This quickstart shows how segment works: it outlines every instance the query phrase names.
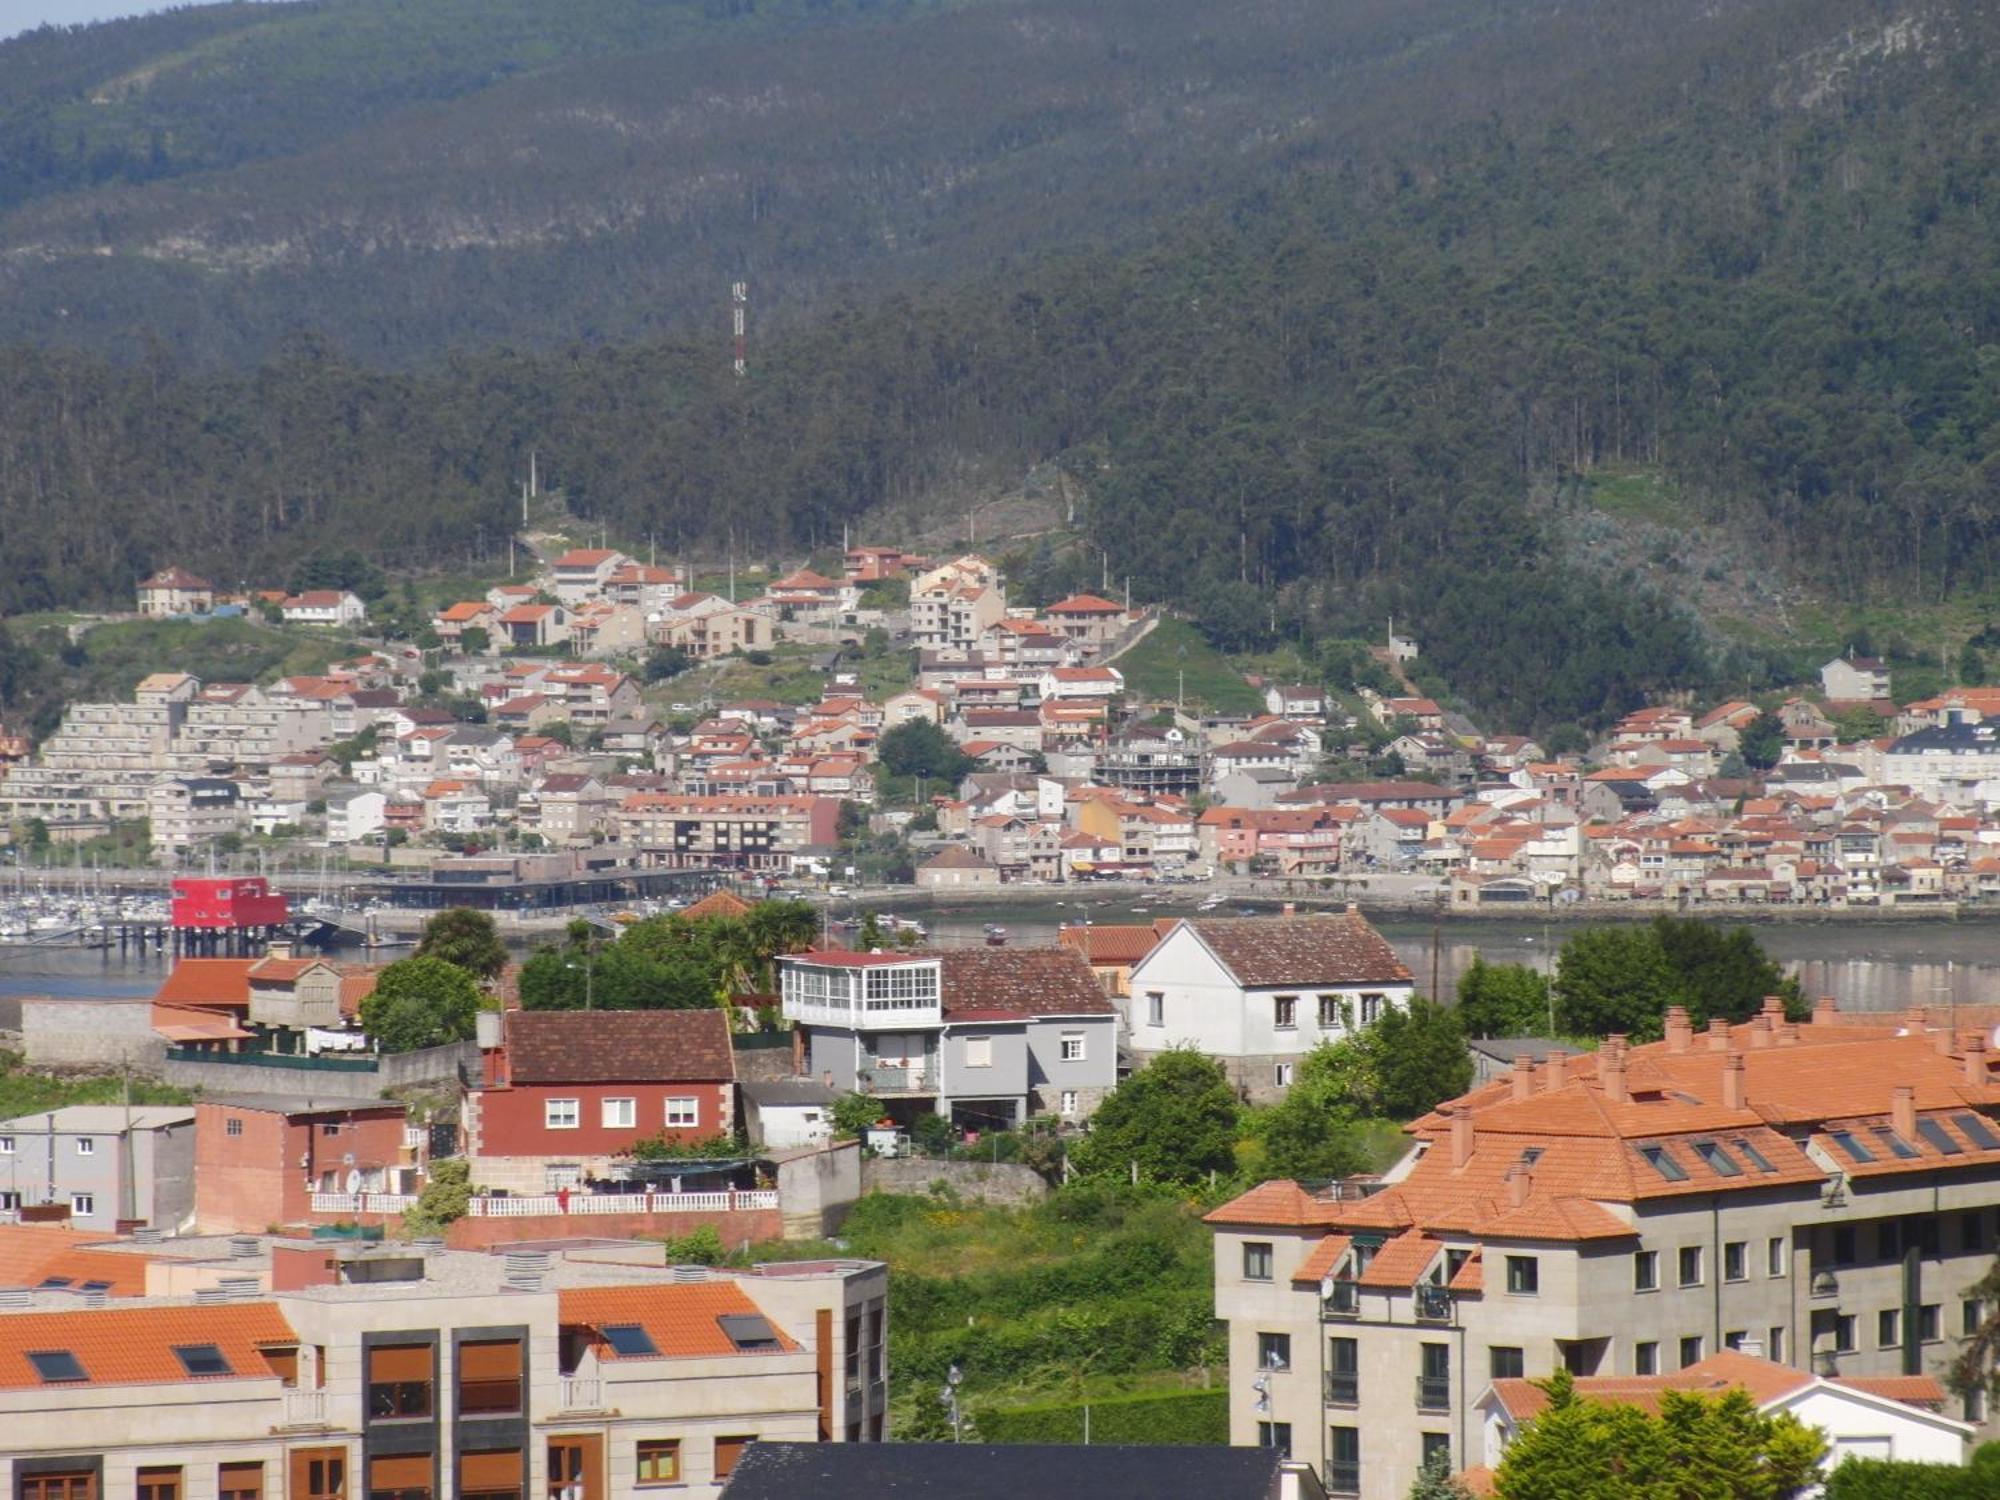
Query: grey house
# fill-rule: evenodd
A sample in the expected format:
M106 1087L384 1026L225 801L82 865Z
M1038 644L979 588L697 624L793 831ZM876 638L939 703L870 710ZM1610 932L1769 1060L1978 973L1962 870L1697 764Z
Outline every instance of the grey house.
M808 1073L838 1092L859 1091L881 1098L886 1114L903 1121L934 1111L968 1127L1003 1128L1038 1113L1077 1121L1087 1117L1116 1082L1116 1011L1080 954L1068 949L978 948L945 952L873 953L818 951L780 960L783 1012L803 1034Z
M172 1231L191 1214L194 1201L194 1108L187 1106L80 1105L0 1122L0 1210L53 1205L68 1207L73 1225L108 1232L126 1219Z

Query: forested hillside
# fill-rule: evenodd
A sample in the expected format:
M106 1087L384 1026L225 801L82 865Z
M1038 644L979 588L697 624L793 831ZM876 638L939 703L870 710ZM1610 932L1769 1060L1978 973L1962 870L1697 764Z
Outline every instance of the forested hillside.
M1100 550L1137 593L1187 603L1221 643L1356 632L1393 606L1460 690L1519 725L1601 716L1660 686L1756 682L1759 662L1720 654L1670 601L1562 562L1577 474L1629 464L1670 476L1690 519L1728 528L1784 572L1845 594L1934 598L1995 583L2000 471L1990 457L2000 408L1994 68L2000 23L1989 11L1918 0L1603 0L1590 5L1403 3L1338 8L1405 46L1351 72L1295 58L1320 102L1305 117L1268 113L1225 171L1214 147L1184 179L1205 206L1147 216L1143 175L1112 169L1108 144L1046 180L1099 204L1136 193L1103 245L1055 249L1018 227L1045 155L981 216L937 209L940 241L976 226L991 266L803 307L740 383L707 333L534 352L472 348L401 374L336 351L359 329L319 303L334 342L298 338L248 374L203 372L163 345L131 364L19 348L0 358L0 608L122 594L134 573L169 556L246 577L316 547L360 544L385 557L450 556L481 528L498 535L528 446L538 446L578 510L661 544L813 544L871 506L1056 458L1088 496L1077 519L1089 550L1037 560L1043 584L1096 575ZM898 37L980 20L987 43L1076 8L995 3L896 23ZM1132 152L1198 141L1222 103L1193 97L1166 127L1130 121ZM512 274L491 258L422 290L457 319ZM1141 53L1179 4L1113 4L1089 8L1093 26L1126 26ZM1242 14L1306 28L1328 8L1269 3ZM81 212L57 197L25 214ZM634 286L667 263L633 262Z

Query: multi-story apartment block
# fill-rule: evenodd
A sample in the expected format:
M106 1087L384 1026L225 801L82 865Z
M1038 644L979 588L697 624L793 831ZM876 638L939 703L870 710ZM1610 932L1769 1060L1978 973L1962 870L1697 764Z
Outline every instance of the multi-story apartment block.
M816 952L780 960L783 1014L803 1032L808 1071L837 1089L865 1091L882 1099L886 1111L899 1119L935 1112L960 1123L989 1128L1010 1126L1038 1112L1076 1119L1088 1116L1116 1082L1116 1011L1081 955L1070 949L978 949L926 953Z
M222 1258L239 1277L191 1297L146 1296L87 1307L70 1292L39 1291L0 1314L0 1479L7 1495L43 1500L97 1500L101 1497L345 1500L352 1496L486 1500L529 1494L607 1500L658 1492L711 1500L751 1442L880 1441L886 1436L886 1270L877 1263L846 1261L773 1265L732 1273L663 1265L658 1245L572 1240L558 1249L480 1253L245 1240L146 1245L149 1284L176 1259ZM235 1296L239 1282L270 1290Z
M1991 1267L2000 1209L2000 1093L1984 1035L1930 1025L1920 1013L1861 1025L1823 1001L1811 1024L1788 1024L1774 1001L1750 1023L1694 1033L1679 1008L1669 1011L1664 1041L1634 1048L1610 1037L1596 1056L1517 1062L1514 1071L1411 1124L1415 1149L1382 1180L1317 1189L1269 1181L1213 1213L1217 1315L1229 1324L1232 1442L1286 1445L1317 1467L1332 1494L1400 1498L1433 1452L1460 1468L1480 1461L1479 1401L1495 1380L1545 1377L1561 1366L1579 1375L1653 1375L1695 1365L1718 1349L1741 1348L1826 1377L1938 1376L1989 1311L1968 1293ZM1961 1414L1992 1435L1982 1396L1973 1394Z
M671 868L742 869L787 873L800 854L836 845L838 805L832 798L805 796L691 796L669 793L640 793L626 799L619 810L622 839L640 847L652 862Z
M238 782L220 777L162 777L148 789L146 801L152 848L156 856L169 856L213 844L217 840L240 829L248 819L248 807Z
M910 604L912 636L921 648L968 653L1007 616L1003 578L988 560L968 554L933 569L912 582Z
M51 1205L68 1210L68 1223L87 1230L111 1230L124 1220L171 1230L180 1226L193 1207L195 1138L194 1109L186 1106L77 1106L0 1121L0 1211Z

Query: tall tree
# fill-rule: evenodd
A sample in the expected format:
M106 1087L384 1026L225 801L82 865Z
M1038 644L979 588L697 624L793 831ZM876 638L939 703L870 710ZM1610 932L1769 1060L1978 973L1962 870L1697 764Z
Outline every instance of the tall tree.
M381 1053L400 1053L472 1038L482 999L471 973L457 965L435 957L412 957L388 965L377 975L375 990L361 1001L359 1018L363 1029Z
M504 970L509 956L492 917L486 913L458 906L442 911L426 921L414 956L439 958L465 969L481 980L491 982Z
M1174 1049L1160 1054L1130 1076L1102 1102L1092 1119L1090 1133L1071 1151L1072 1166L1086 1175L1122 1176L1135 1168L1143 1181L1192 1185L1212 1173L1233 1174L1238 1105L1219 1063L1191 1049Z
M1483 1038L1545 1035L1551 1029L1550 993L1547 977L1523 964L1487 964L1482 957L1475 955L1473 962L1461 976L1457 990L1457 1016L1467 1036Z

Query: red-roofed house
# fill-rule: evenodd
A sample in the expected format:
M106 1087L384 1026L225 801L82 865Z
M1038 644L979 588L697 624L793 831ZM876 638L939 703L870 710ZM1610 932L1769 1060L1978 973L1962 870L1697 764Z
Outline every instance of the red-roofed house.
M565 604L573 606L603 593L611 576L620 569L630 565L631 560L615 550L603 548L580 548L570 550L557 557L551 567L552 592Z
M288 623L327 626L346 626L361 622L366 616L366 606L356 594L345 590L311 590L285 598L281 607L284 620Z

